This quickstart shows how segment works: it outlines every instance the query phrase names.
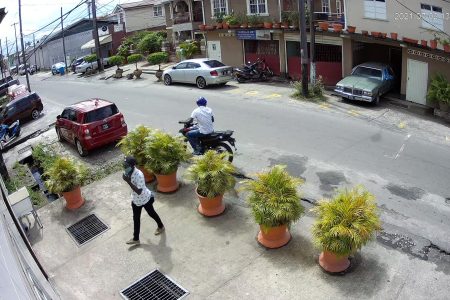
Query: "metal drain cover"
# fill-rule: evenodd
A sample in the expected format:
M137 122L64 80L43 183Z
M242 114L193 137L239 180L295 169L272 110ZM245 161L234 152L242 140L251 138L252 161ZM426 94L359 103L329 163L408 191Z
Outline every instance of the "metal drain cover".
M108 229L108 226L101 221L95 214L91 214L74 224L67 228L67 230L76 242L80 246L95 238L97 236Z
M159 300L172 300L183 299L190 293L180 286L171 279L156 269L135 282L128 287L120 291L120 295L125 299Z

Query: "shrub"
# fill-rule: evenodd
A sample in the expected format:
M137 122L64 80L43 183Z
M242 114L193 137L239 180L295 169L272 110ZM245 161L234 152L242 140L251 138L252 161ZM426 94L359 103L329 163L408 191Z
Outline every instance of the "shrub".
M39 145L34 146L32 152L32 156L36 163L38 165L45 171L49 169L50 167L58 157L55 153L51 151L46 147L42 144L37 144Z
M160 71L160 64L168 61L169 57L168 53L164 52L158 52L150 54L147 58L147 61L151 64L155 65L157 64L159 68L158 68Z
M216 22L217 23L222 23L224 20L225 14L223 13L215 13L214 18L214 19Z
M95 54L91 54L87 56L86 55L85 60L86 62L91 63L97 60L97 55Z
M295 178L289 175L284 166L276 165L267 172L257 174L257 179L244 181L242 189L251 192L247 199L256 222L264 228L277 227L283 225L290 226L291 223L297 221L301 216L304 211L304 207L300 203L300 197L297 192L297 186L303 182L301 179Z
M373 238L373 233L381 229L380 220L377 211L377 207L374 200L374 196L361 186L348 190L344 190L340 192L330 201L324 200L320 201L318 206L312 210L317 213L318 218L313 227L314 244L324 251L329 251L339 256L347 256L355 252Z
M263 23L263 19L257 14L252 15L248 16L248 24L252 26L255 26L260 24Z
M220 154L209 149L202 157L196 158L195 162L187 171L187 176L197 184L197 190L198 194L204 197L213 198L226 192L234 187L235 183L235 179L233 176L235 169L233 165L225 158L225 153Z
M186 149L183 138L178 136L173 136L167 133L158 130L153 132L153 133L147 140L145 148L146 164L147 169L152 170L155 174L166 175L170 174L176 171L180 163L188 160L190 156Z
M294 90L294 92L291 96L297 99L301 99L315 101L322 101L326 100L325 96L324 95L324 87L323 80L322 76L319 75L314 84L308 84L308 95L305 97L302 92L302 83L301 81L297 81L291 82L291 86Z
M152 32L147 34L137 43L137 50L142 54L146 52L152 53L156 52L161 51L161 46L164 39L161 35L156 32Z
M127 57L127 61L130 63L135 63L136 70L138 69L137 64L137 62L141 61L143 58L144 57L140 54L133 54Z
M87 170L84 166L79 163L74 162L72 159L64 157L58 157L53 163L48 170L44 173L48 178L45 183L49 191L53 193L58 193L68 192L72 190L76 187L82 185L87 175Z
M185 58L188 59L192 58L194 54L198 52L199 50L197 43L193 41L189 42L184 42L180 44L180 49L179 54L180 56Z
M447 80L445 76L442 74L437 74L431 79L427 94L427 100L433 102L442 102L450 104L450 84Z
M119 55L114 55L116 56L111 56L108 61L110 65L117 66L117 69L119 69L119 66L123 64L125 62L125 58L124 57Z

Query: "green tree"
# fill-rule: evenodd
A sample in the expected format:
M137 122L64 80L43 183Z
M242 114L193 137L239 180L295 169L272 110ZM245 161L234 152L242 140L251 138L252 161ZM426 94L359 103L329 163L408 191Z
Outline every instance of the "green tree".
M167 52L156 52L151 54L147 57L147 61L151 64L155 65L158 64L158 70L162 70L160 68L160 64L164 62L167 62L169 57Z
M127 59L129 63L135 63L136 70L138 69L137 64L137 62L141 61L143 58L144 57L140 54L133 54L129 56L128 55Z
M150 53L161 51L161 47L163 39L164 39L161 35L156 32L152 32L147 34L138 42L137 46L137 50L141 53L149 52Z

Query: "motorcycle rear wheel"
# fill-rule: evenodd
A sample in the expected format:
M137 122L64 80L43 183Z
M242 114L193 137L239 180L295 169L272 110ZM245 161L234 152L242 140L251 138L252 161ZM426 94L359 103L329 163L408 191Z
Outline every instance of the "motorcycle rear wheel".
M230 162L232 162L234 157L233 151L231 147L226 143L222 142L218 143L212 148L218 153L222 153L226 152L229 154L225 156L228 160Z
M246 80L241 76L236 76L236 78L239 84L240 83L244 83Z

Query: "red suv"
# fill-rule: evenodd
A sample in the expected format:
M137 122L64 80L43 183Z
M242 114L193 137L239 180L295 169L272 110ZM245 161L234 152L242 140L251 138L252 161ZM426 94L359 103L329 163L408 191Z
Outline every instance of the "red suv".
M80 156L86 156L88 151L111 143L120 139L127 134L127 124L125 123L124 116L119 111L115 104L109 101L100 99L91 99L82 101L65 108L60 116L58 114L55 128L59 141L67 140L75 145Z

